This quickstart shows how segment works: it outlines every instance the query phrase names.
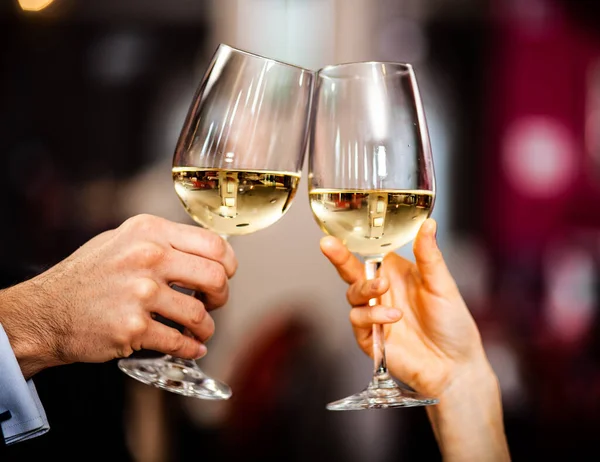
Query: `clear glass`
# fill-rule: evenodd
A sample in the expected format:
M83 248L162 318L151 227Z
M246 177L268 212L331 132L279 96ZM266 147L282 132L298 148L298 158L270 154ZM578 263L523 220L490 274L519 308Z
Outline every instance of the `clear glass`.
M219 234L224 238L252 233L271 225L281 218L289 208L298 188L307 142L314 73L305 69L259 56L221 44L218 48L193 100L177 144L173 160L173 178L176 192L186 210L198 224ZM120 368L130 376L148 384L180 394L206 399L229 399L232 390L226 383L207 377L194 362L166 356L158 359L124 359L119 362Z
M316 76L309 155L309 198L314 217L324 232L342 240L349 250L364 258L367 280L375 277L385 255L414 239L420 226L431 213L435 196L435 181L431 148L425 116L413 69L409 64L374 62L364 62L330 66L320 70ZM436 404L437 400L400 387L387 371L386 363L383 325L373 325L374 370L372 379L366 390L327 405L328 410L361 410ZM378 303L374 298L368 303L372 306Z

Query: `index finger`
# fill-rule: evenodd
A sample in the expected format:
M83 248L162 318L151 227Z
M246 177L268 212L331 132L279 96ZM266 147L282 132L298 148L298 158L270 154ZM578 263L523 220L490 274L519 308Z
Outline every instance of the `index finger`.
M178 223L174 223L169 236L169 241L172 247L180 251L209 259L222 264L226 272L228 277L232 277L235 273L237 269L238 263L231 245L223 238L217 234L205 229L195 226Z
M342 279L348 284L352 284L365 278L364 267L356 257L343 245L341 241L334 237L330 236L326 236L320 240L320 246L323 253L335 267Z

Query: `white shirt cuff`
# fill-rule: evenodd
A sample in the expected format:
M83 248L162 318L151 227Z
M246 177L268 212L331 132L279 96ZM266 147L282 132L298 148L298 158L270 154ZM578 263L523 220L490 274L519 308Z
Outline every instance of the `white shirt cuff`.
M44 434L49 430L49 426L46 415L32 380L25 380L2 325L0 323L0 412L10 411L12 418L0 423L6 444L11 444Z

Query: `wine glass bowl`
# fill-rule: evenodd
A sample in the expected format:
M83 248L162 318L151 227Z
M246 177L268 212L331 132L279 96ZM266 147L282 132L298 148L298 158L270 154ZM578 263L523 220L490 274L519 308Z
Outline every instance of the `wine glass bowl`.
M313 73L304 69L222 45L219 49L221 56L201 86L197 98L200 103L192 107L176 149L173 162L173 177L177 194L191 217L202 226L227 236L248 234L272 225L289 209L299 184L307 138L313 79Z

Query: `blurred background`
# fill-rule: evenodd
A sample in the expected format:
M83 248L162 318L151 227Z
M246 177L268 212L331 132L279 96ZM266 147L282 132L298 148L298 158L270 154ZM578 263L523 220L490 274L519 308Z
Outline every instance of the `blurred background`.
M438 182L436 209L441 247L482 332L486 348L501 383L508 440L514 460L598 460L597 428L600 424L600 60L600 1L590 0L0 0L0 257L4 286L21 280L59 261L96 234L142 212L190 223L171 186L170 166L174 147L195 88L219 42L313 69L333 63L363 60L409 61L414 65L426 106ZM65 460L164 461L214 460L281 461L329 460L358 461L440 460L439 453L423 409L352 413L328 413L324 403L364 388L371 374L371 361L355 347L349 324L344 285L317 249L321 233L311 217L304 181L294 206L280 222L259 233L231 240L240 262L228 306L216 314L217 332L200 367L233 385L234 398L222 403L185 399L137 383L118 371L116 364L67 366L43 372L35 379L52 427L50 434L11 448L9 460L37 460L50 454ZM410 257L410 245L400 253Z

